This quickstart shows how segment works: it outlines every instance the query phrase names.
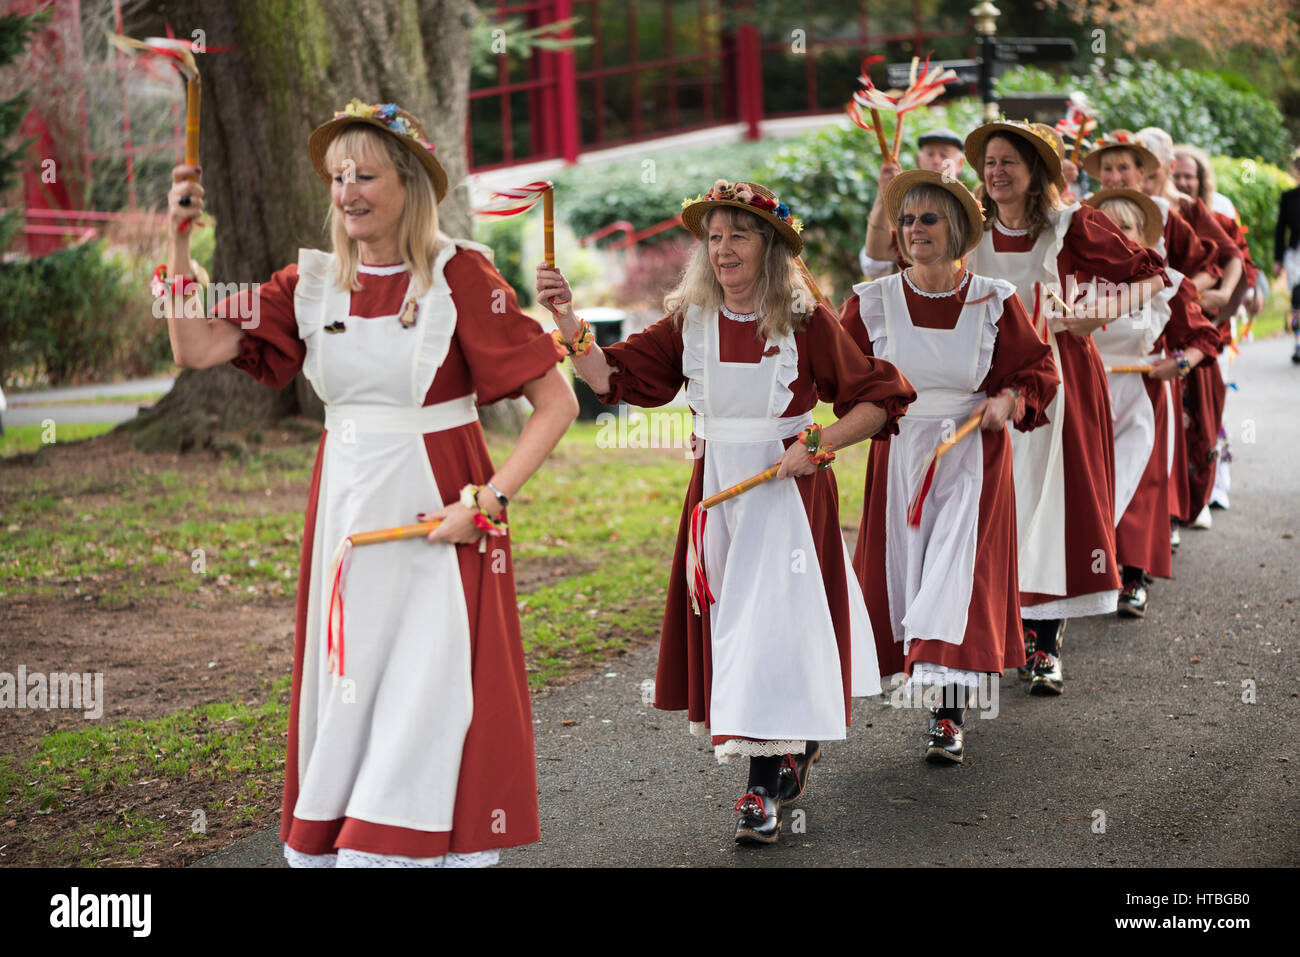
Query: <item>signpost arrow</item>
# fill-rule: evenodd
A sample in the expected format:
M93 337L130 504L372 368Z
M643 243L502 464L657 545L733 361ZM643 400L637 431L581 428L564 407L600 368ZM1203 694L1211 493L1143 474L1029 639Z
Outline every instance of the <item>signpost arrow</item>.
M1074 39L1064 38L1032 38L994 37L994 56L997 61L1005 63L1028 63L1069 62L1077 57L1077 47Z
M956 72L958 78L954 81L954 85L967 85L979 82L981 61L977 59L959 59L957 60L946 60L931 64L932 69L950 68ZM911 78L911 63L887 63L887 87L902 89L909 85Z

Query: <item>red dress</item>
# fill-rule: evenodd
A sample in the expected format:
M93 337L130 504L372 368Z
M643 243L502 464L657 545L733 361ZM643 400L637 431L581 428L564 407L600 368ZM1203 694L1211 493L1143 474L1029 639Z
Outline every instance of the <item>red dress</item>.
M1199 364L1182 383L1184 404L1190 420L1185 431L1187 479L1188 483L1187 519L1194 519L1209 502L1213 491L1218 457L1218 440L1226 398L1226 386L1218 363L1206 361ZM1226 262L1242 258L1241 250L1202 201L1185 197L1180 203L1180 212L1203 245L1215 249L1213 276L1221 279ZM1224 346L1231 342L1230 317L1224 309L1223 315L1214 317L1219 333L1220 344ZM1171 259L1170 264L1181 271L1181 267Z
M888 417L879 434L897 431L897 421L915 394L904 378L888 363L863 357L843 332L831 310L819 305L803 329L793 335L798 355L796 376L789 382L790 400L779 416L793 419L811 411L819 400L832 403L838 417L863 401L882 405ZM668 588L655 687L655 708L673 711L686 710L693 726L718 727L711 717L714 657L708 601L701 600L702 614L694 614L688 592L685 568L691 512L704 495L705 455L697 456L683 506ZM832 470L795 479L812 535L835 637L843 686L843 716L847 725L852 674L849 575L839 523L837 483ZM603 350L614 369L604 403L624 402L643 407L661 406L673 399L689 380L683 371L684 349L683 326L667 316L649 328ZM719 359L725 363L759 363L765 356L765 343L756 338L754 323L738 322L721 315L717 319ZM712 741L721 760L730 736L717 734ZM808 575L809 585L819 582L818 576ZM782 444L786 448L797 439L786 438ZM695 439L698 453L705 440Z
M894 619L886 586L886 527L889 510L906 510L907 501L890 501L887 490L891 441L872 441L865 478L864 508L853 563L868 606L882 675L913 674L913 666L919 661L955 670L994 673L1025 664L1019 602L1016 525L1011 446L1006 429L994 432L979 430L983 471L979 497L973 580L961 643L919 639L906 643L893 640ZM1024 414L1014 427L1025 431L1046 423L1045 411L1059 383L1049 347L1037 336L1017 296L1005 298L994 330L987 330L993 341L991 362L977 392L995 396L1008 386L1020 390L1024 399ZM935 299L919 296L903 283L911 326L927 329L954 330L962 308L955 298ZM871 337L862 314L860 294L854 294L841 308L841 321L866 356L875 355Z
M328 821L295 817L300 785L300 726L313 703L302 696L304 656L308 649L307 621L322 584L311 579L324 454L331 433L322 434L309 494L300 569L281 839L301 854L322 855L343 847L376 854L427 858L451 852L465 854L530 843L539 840L536 777L531 713L508 538L492 539L493 548L481 554L476 544L454 546L468 625L472 714L463 741L454 793L454 819L450 830L420 830L344 815ZM423 400L426 407L475 394L479 405L519 395L523 386L547 372L557 360L551 339L536 322L519 310L514 292L479 251L460 249L446 262L444 274L455 309L454 333ZM300 338L295 303L300 268L291 264L247 296L243 316L256 304L259 321L246 331L233 364L271 387L285 387L303 367L308 345ZM480 424L476 421L423 435L423 443L443 502L429 502L428 511L457 500L461 486L485 483L494 473ZM362 266L362 289L351 294L347 323L394 322L406 296L408 275L389 266L368 274ZM419 765L421 730L405 728L411 749L411 768ZM504 549L505 574L496 573L490 562L499 562ZM392 355L393 368L408 361L406 355ZM378 716L372 734L386 734Z

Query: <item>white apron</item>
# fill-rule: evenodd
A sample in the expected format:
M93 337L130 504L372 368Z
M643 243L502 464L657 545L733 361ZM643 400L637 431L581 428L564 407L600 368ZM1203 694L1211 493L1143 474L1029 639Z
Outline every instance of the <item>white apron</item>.
M1050 425L1027 432L1011 429L1018 537L1019 591L1062 596L1066 594L1065 511L1063 443L1063 427L1067 397L1063 380L1046 412ZM968 269L974 274L1008 280L1013 284L1030 318L1035 315L1035 283L1044 283L1069 301L1057 272L1057 260L1077 204L1052 213L1052 224L1042 231L1030 252L996 252L993 247L994 228L985 231L979 245L969 254ZM1047 319L1047 340L1059 374L1060 356L1056 338L1062 327L1057 319ZM1044 302L1043 316L1053 315Z
M838 646L805 507L794 480L771 480L710 510L704 541L704 560L716 601L709 606L712 666L710 729L714 736L736 736L768 741L834 740L846 738L845 704ZM703 493L706 498L773 465L784 455L783 439L796 435L812 422L812 415L781 418L792 396L790 385L798 375L798 354L794 335L767 343L778 351L756 363L722 362L719 357L718 317L692 306L683 325L683 372L688 379L687 400L695 415L694 434L704 440ZM861 591L842 543L852 624L851 691L854 695L877 694L881 690L874 644Z
M1130 503L1155 449L1156 417L1146 387L1147 376L1137 373L1107 373L1114 433L1116 503L1114 519L1117 527ZM1093 332L1092 336L1105 366L1117 366L1150 364L1162 358L1162 353L1152 353L1154 343L1163 331L1171 315L1170 302L1183 276L1170 268L1167 272L1175 284L1157 293L1144 307Z
M326 405L326 429L314 537L298 729L298 758L299 794L293 815L306 821L348 818L423 831L450 831L463 743L472 713L469 622L454 546L413 539L354 549L347 581L344 678L336 683L328 670L324 624L328 620L329 586L324 580L330 557L347 534L413 523L416 515L443 505L421 435L476 421L474 395L428 407L421 404L449 348L457 314L442 270L457 248L449 243L435 261L433 286L419 299L415 325L405 328L396 316L361 318L349 315L350 293L334 285L334 256L316 250L301 250L295 306L300 335L307 347L303 371ZM345 331L330 334L324 327L341 320Z
M921 481L929 454L965 420L987 395L975 391L988 373L1003 303L1015 291L1010 283L972 275L964 295L969 300L992 299L963 307L953 330L931 329L912 325L904 290L905 276L897 274L854 287L875 357L892 362L917 390L917 398L899 421L899 433L890 439L887 476L886 547L886 578L894 642L902 642L905 656L913 639L963 643L972 593L983 473L983 441L981 432L959 443L940 462L918 528L908 528L905 508Z

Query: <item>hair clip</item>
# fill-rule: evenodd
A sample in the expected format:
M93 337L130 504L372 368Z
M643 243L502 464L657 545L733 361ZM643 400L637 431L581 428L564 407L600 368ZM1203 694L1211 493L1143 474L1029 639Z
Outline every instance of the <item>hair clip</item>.
M408 299L404 304L399 315L399 321L404 328L412 328L416 323L416 318L418 310L418 302L414 299Z
M342 320L327 324L324 328L325 332L330 333L341 333L345 331L346 327Z

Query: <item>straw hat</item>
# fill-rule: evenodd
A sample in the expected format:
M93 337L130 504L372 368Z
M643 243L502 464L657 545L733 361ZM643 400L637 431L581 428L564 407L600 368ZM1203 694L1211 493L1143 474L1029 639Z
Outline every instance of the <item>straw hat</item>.
M683 199L681 218L684 226L701 241L707 239L704 223L707 213L716 207L727 206L742 209L763 219L772 225L790 247L794 255L799 255L802 249L802 222L790 214L789 208L768 189L758 184L745 182L731 183L720 178L705 195Z
M1155 171L1160 165L1156 156L1129 130L1116 130L1104 135L1097 140L1094 148L1082 157L1081 164L1088 175L1094 179L1100 179L1100 165L1101 155L1108 150L1121 149L1128 149L1135 155L1139 167L1145 172Z
M354 98L344 110L335 113L334 118L318 126L309 137L309 150L313 166L326 184L332 183L332 174L324 161L329 145L340 132L350 126L360 124L371 126L393 136L416 156L433 181L437 200L441 201L447 193L448 181L445 171L434 156L435 146L429 142L422 126L415 117L395 104L365 104Z
M1066 154L1065 143L1063 136L1053 126L1043 123L1033 123L1032 126L1042 135L1051 140L1056 151L1059 157L1063 160Z
M961 182L936 171L916 169L904 172L895 177L885 189L884 202L889 221L893 224L897 224L906 194L914 187L924 184L935 185L951 193L958 201L966 215L967 221L966 244L961 253L964 257L979 244L983 236L984 213L978 201ZM898 243L902 246L901 229Z
M1050 179L1059 190L1065 191L1067 187L1062 172L1062 158L1057 149L1058 139L1047 135L1040 124L1032 124L1026 121L1012 121L1003 119L983 125L969 134L965 141L965 154L968 162L978 175L983 178L983 155L987 141L992 135L1000 133L1019 137L1034 149L1044 161Z
M1160 209L1150 197L1140 190L1124 188L1111 188L1098 191L1083 201L1088 205L1099 210L1102 203L1110 199L1125 199L1131 201L1142 210L1145 223L1143 237L1143 245L1150 248L1155 246L1163 234L1163 219Z

